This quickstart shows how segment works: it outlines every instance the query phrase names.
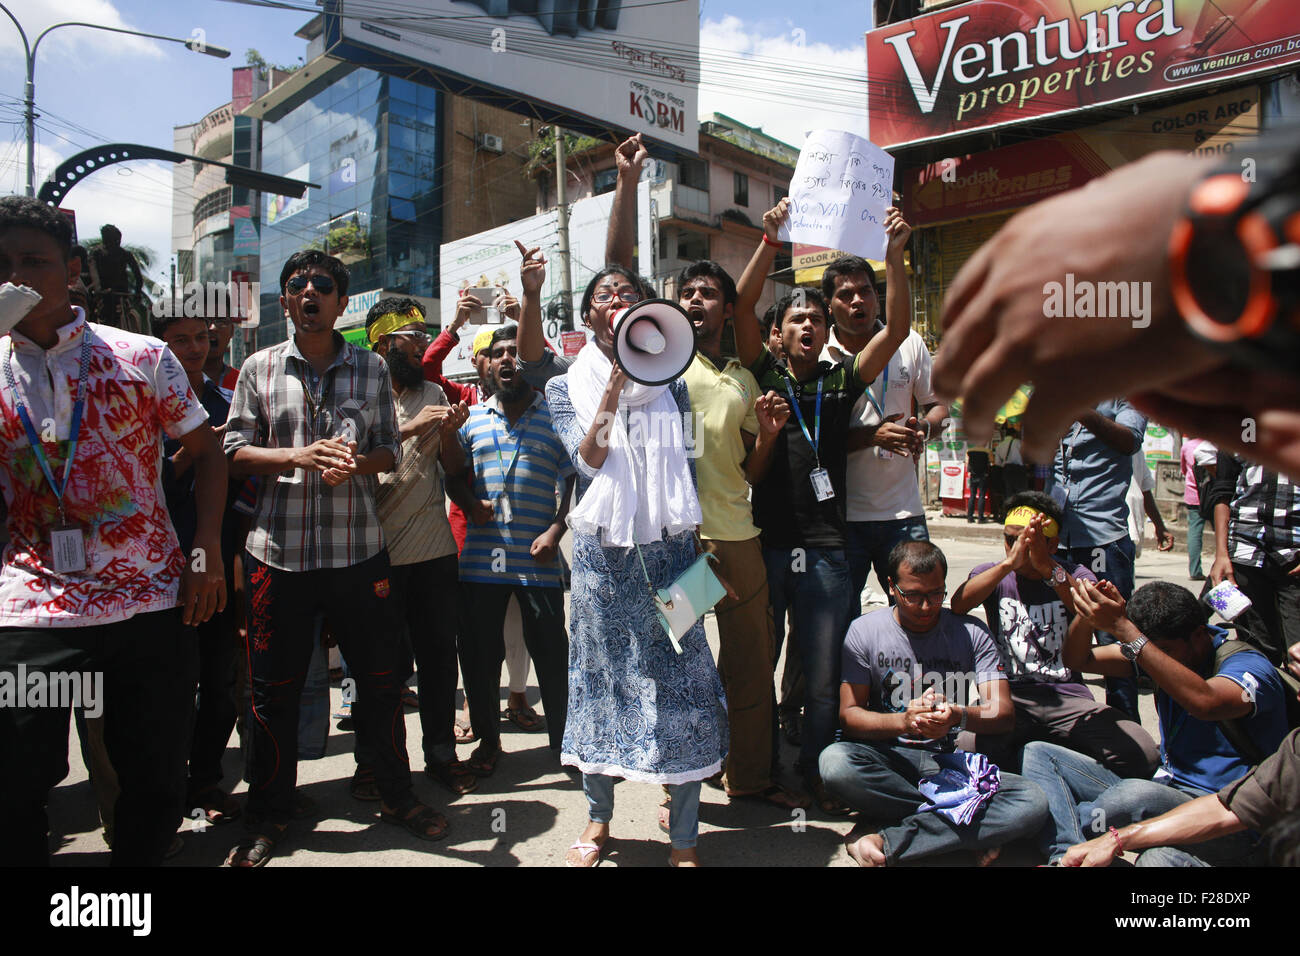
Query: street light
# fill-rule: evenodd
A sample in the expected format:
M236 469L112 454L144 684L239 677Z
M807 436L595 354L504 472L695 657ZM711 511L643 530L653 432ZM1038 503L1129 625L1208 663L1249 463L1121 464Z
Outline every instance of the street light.
M24 113L26 124L26 195L34 196L34 149L35 145L34 76L36 52L40 42L47 34L61 27L76 26L178 43L192 51L219 58L228 58L231 54L230 50L203 42L195 38L180 38L85 22L75 21L57 23L47 28L38 35L34 43L28 44L27 36L18 20L9 9L0 2L0 11L6 14L18 30L24 46L26 59L26 81L24 101Z

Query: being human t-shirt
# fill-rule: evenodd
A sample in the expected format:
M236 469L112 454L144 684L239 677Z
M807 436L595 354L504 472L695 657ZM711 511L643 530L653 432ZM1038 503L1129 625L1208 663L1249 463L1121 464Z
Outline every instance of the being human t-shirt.
M1017 573L1006 574L983 603L990 629L1009 679L1014 683L1056 683L1077 681L1077 677L1063 662L1061 652L1072 616L1048 581L1032 579ZM1097 577L1085 567L1066 561L1058 561L1062 568L1074 578L1097 583ZM971 579L995 566L992 561L973 568L970 574Z
M899 713L905 711L909 702L933 686L952 703L970 705L977 685L1007 678L989 630L979 620L944 609L935 627L926 634L907 631L898 622L893 608L882 608L858 618L849 626L842 653L842 682L870 686L869 709L879 713ZM934 741L905 734L897 738L898 744L940 751L955 749L956 727L945 737Z

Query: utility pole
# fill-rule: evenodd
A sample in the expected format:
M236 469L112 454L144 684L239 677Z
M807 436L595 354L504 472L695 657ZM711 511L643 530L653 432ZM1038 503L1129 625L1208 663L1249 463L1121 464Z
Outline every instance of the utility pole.
M189 38L180 38L79 21L56 23L42 31L30 45L26 33L13 13L1 3L0 10L11 20L18 31L23 44L26 63L26 76L24 94L24 111L26 142L26 195L34 196L35 111L34 98L34 76L37 51L41 40L53 30L64 27L74 26L178 43L183 45L192 51L219 58L227 58L231 55L228 49L207 43L198 32Z
M567 181L567 163L562 129L555 124L556 183L558 251L561 285L561 294L567 312L572 312L572 290L569 236L569 218L566 193Z

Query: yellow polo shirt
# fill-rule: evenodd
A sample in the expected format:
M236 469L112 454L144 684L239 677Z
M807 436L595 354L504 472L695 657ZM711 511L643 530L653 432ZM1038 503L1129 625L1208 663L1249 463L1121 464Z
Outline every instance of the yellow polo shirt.
M759 532L753 522L748 483L741 465L747 454L741 436L742 429L756 436L759 430L754 405L760 393L756 379L738 360L731 359L721 371L700 352L695 358L682 376L687 385L692 409L694 450L700 503L703 517L701 537L725 541L744 541L757 536Z

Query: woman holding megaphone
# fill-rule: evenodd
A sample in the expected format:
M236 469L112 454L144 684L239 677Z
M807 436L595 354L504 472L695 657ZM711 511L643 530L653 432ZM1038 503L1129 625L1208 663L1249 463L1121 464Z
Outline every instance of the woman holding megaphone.
M566 854L567 866L596 866L608 839L616 778L665 785L670 792L671 865L695 865L700 784L720 771L728 742L723 689L699 619L675 634L660 616L654 594L676 585L697 562L696 530L702 516L682 425L690 410L686 385L680 378L655 386L632 380L615 359L615 330L621 311L648 297L649 287L631 271L611 266L591 280L582 298L581 315L592 336L566 374L551 379L545 388L554 427L577 467L580 501L568 517L574 535L570 627L569 706L560 759L582 771L590 823ZM521 273L525 310L540 310L541 262L534 251L526 253Z

